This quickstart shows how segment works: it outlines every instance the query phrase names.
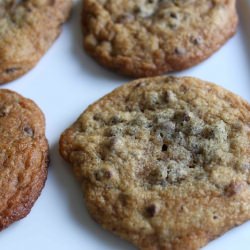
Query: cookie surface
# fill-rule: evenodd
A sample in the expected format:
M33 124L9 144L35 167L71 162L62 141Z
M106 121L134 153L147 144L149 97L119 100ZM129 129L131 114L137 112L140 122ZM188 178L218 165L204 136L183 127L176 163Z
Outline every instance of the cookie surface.
M71 7L71 0L25 0L20 1L12 0L1 0L0 3L0 84L8 82L17 78L24 74L36 65L39 60L49 48L60 33L62 23L68 18Z
M0 89L0 231L12 223L26 216L30 211L34 203L37 199L43 187L47 177L48 157L48 144L45 135L45 122L43 114L34 102L21 96L14 92L7 90Z
M186 1L180 0L119 0L115 1L105 0L84 0L83 12L82 16L83 20L84 44L85 49L103 65L119 72L123 74L137 77L144 76L152 76L171 71L181 70L192 66L204 60L211 55L223 45L235 32L237 24L237 16L235 6L235 0L190 0Z
M141 249L188 250L198 249L233 227L241 224L250 218L250 106L244 100L221 87L193 78L158 77L138 80L118 88L89 107L70 128L63 133L60 140L60 153L72 165L75 174L82 184L87 207L93 218L105 228L132 242Z

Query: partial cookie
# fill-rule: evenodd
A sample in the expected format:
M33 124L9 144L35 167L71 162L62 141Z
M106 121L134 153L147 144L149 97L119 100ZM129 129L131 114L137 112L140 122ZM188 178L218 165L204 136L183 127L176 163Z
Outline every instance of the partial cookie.
M62 24L68 18L72 2L71 0L23 0L19 1L13 0L1 0L0 3L0 84L2 84L13 80L21 76L34 67L49 48L60 33Z
M235 5L235 0L163 0L118 0L114 1L102 0L84 0L82 19L83 17L84 46L87 52L91 54L98 62L107 67L126 75L137 77L144 76L153 76L172 71L182 70L192 66L206 59L216 51L235 33L237 25L237 15Z
M45 120L42 112L34 102L21 96L14 92L7 90L0 89L0 231L12 223L26 216L30 211L34 203L39 196L47 178L48 156L48 144L45 135Z
M230 229L250 219L250 106L238 96L216 85L193 78L158 77L138 80L118 88L89 107L70 128L65 131L60 140L60 151L62 156L72 164L75 174L82 184L88 209L93 218L105 228L132 242L141 249L188 250L198 249Z

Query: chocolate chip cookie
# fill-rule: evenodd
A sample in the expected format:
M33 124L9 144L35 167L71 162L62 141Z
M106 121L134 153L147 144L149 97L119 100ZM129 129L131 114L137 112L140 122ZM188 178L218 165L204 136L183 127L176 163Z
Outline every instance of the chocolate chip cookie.
M152 76L172 71L182 70L192 66L206 59L216 51L235 33L237 24L237 15L235 5L235 0L138 0L118 0L114 1L104 0L84 0L82 18L83 20L84 42L85 49L99 62L103 65L116 71L123 74L136 77L145 76Z
M23 0L19 1L13 0L1 0L0 3L0 84L2 84L13 80L21 76L34 67L49 48L60 33L62 23L68 18L71 7L71 0Z
M250 105L239 97L221 87L193 78L158 77L138 80L120 87L87 108L74 124L62 134L60 141L60 153L73 167L74 173L82 184L88 209L93 218L105 228L132 242L141 249L166 249L191 250L198 249L235 226L247 221L250 217Z
M30 211L34 203L39 196L43 187L47 177L48 155L48 144L45 135L45 122L43 114L36 104L32 101L23 97L12 91L0 89L0 231L12 223L26 216Z

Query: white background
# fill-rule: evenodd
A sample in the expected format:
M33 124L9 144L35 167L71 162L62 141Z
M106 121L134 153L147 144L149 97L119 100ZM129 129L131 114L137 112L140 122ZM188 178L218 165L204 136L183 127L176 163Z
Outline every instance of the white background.
M27 97L32 99L38 104L45 114L47 123L46 131L50 146L51 163L47 182L42 194L36 203L31 212L25 219L15 223L0 233L0 250L44 250L57 249L64 250L68 249L77 250L130 250L135 249L132 245L105 231L101 227L91 220L86 211L80 188L73 176L69 165L63 161L58 152L58 140L61 134L80 114L87 106L115 88L131 80L111 72L101 67L88 57L82 48L82 37L80 27L80 20L81 4L76 3L73 10L72 16L68 23L64 26L62 34L52 47L39 63L36 68L21 78L11 83L1 86L3 88L8 88L14 90ZM249 43L250 37L246 30L250 25L250 17L245 24L241 22L237 35L233 38L218 52L205 62L191 69L182 72L176 75L186 75L193 76L216 83L236 93L250 101L250 48ZM229 232L207 246L204 250L250 250L250 222ZM240 6L243 2L238 0Z

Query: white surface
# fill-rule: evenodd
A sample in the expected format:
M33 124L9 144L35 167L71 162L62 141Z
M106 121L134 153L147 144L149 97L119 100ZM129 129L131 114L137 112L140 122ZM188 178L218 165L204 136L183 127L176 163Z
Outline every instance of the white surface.
M86 211L80 188L73 176L69 167L60 157L58 151L58 139L60 135L80 114L87 106L105 94L129 80L106 70L98 65L83 52L82 45L82 39L79 24L81 6L77 4L74 8L72 18L64 27L63 33L54 45L39 63L36 68L18 80L2 87L14 90L34 100L45 113L47 122L47 134L50 144L50 150L51 162L48 179L44 190L29 215L24 219L12 225L0 233L0 250L50 250L55 249L66 250L70 249L75 250L130 250L135 249L132 245L105 231L98 225L92 221ZM243 32L243 24L239 29L237 35L226 44L219 52L203 63L189 70L176 74L193 76L219 84L250 101L250 59L249 55L250 47L246 37ZM233 230L217 240L209 244L204 250L250 250L250 222ZM249 27L250 20L245 27Z

